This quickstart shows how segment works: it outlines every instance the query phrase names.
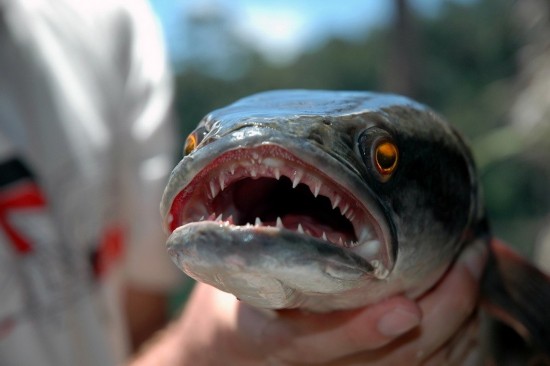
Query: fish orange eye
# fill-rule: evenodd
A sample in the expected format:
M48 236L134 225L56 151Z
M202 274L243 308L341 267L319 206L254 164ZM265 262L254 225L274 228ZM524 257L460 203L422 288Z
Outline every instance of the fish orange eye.
M191 133L187 138L184 147L184 156L186 156L190 154L196 148L197 144L197 137L195 133Z
M389 177L393 172L397 166L398 160L398 151L397 146L393 143L387 140L383 140L376 146L375 151L375 165L379 173L384 177Z
M372 126L361 132L358 138L358 151L370 176L382 183L388 182L394 173L398 165L400 159L398 146L395 141L391 132L376 126Z

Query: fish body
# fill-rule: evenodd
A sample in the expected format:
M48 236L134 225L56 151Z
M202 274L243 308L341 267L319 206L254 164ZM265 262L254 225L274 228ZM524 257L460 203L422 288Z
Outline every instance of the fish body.
M490 235L474 163L469 148L458 132L439 115L427 107L402 96L365 92L283 90L256 94L207 115L186 141L185 156L172 173L161 204L165 227L171 233L167 243L168 251L177 266L196 280L210 284L255 306L274 309L297 308L321 312L354 308L370 304L395 294L404 294L416 298L430 289L441 277L465 247L479 242L490 243ZM536 326L536 343L548 352L548 326ZM543 274L536 272L545 295L541 306L550 305L550 286ZM504 295L504 300L495 300L496 306L522 313L522 304L510 305L510 296ZM486 281L488 289L503 287L504 280L499 275ZM495 263L487 271L499 273Z

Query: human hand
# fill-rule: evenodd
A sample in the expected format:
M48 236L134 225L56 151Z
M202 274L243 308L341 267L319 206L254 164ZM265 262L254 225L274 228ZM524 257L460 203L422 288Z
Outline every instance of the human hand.
M361 309L323 314L306 313L298 310L272 311L259 310L237 300L232 295L221 292L208 285L198 284L182 316L156 347L165 357L156 359L157 363L161 358L168 365L397 365L465 365L476 364L478 358L477 335L477 312L479 280L485 262L487 250L484 246L478 245L466 250L438 284L430 291L415 301L402 296L396 296Z

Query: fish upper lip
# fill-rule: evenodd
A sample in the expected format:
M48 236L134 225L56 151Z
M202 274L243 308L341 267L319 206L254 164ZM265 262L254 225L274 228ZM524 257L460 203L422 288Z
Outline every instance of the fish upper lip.
M222 192L233 183L246 178L273 178L278 180L282 177L290 178L294 189L301 183L308 186L313 197L324 196L329 199L333 210L337 209L352 224L356 240L318 232L314 234L303 228L301 223L294 227L286 227L279 217L275 223L265 224L258 218L252 223L245 224L252 230L261 230L268 227L272 231L274 226L281 230L292 230L297 235L307 235L315 237L330 245L335 245L347 249L368 260L375 269L375 277L385 278L391 269L393 262L390 253L391 240L384 235L386 223L375 219L371 211L350 190L322 171L294 155L284 147L272 142L265 142L255 146L237 147L227 151L220 155L203 168L177 193L170 206L166 221L167 226L170 232L183 225L203 221L216 221L224 225L235 225L231 212L216 212L212 202Z

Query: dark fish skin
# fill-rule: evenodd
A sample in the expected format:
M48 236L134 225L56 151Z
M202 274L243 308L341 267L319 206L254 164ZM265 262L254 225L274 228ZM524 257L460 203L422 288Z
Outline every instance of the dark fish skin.
M481 285L483 308L488 314L493 316L487 327L491 336L488 343L490 355L497 365L550 365L550 298L550 278L506 247L493 243L490 247L490 254ZM516 331L511 331L510 327Z
M400 292L415 298L431 288L465 247L481 241L490 247L489 259L481 285L484 310L521 333L521 364L550 364L550 280L540 271L505 248L491 246L491 235L471 151L458 132L440 116L425 106L404 97L366 92L347 92L284 90L257 94L206 115L195 131L196 144L173 171L162 201L161 210L166 227L171 234L167 244L169 253L180 268L192 277L231 293L255 306L270 308L298 307L316 311L327 311L362 306ZM357 204L356 211L365 210L364 218L370 217L369 235L365 242L377 241L382 248L374 254L337 245L291 230L272 227L236 225L224 221L200 220L201 212L217 205L238 216L248 214L235 209L239 202L232 202L227 188L221 195L225 204L203 204L209 195L199 193L210 188L214 197L226 187L215 189L218 174L221 182L237 164L246 164L259 154L258 163L246 169L254 175L276 160L276 166L284 162L305 168L306 174L328 180L322 184L350 192ZM382 140L389 140L398 148L399 158L395 169L388 178L381 177L373 163L374 148ZM495 354L505 354L494 350L511 349L501 337L490 337L488 348ZM504 356L496 360L499 366L512 358ZM357 240L358 248L367 247L362 241ZM268 190L259 184L254 190ZM351 219L358 237L357 223Z

